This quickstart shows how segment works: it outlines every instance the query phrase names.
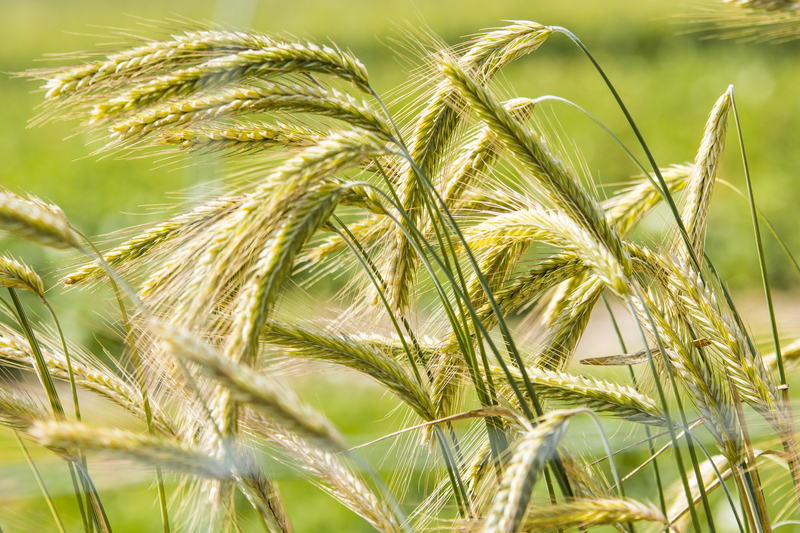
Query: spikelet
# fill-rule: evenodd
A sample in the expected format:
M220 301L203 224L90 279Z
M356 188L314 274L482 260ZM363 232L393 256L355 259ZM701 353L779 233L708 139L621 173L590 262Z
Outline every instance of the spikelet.
M716 351L725 363L728 375L744 401L750 405L777 429L786 431L785 422L780 407L781 402L780 395L773 379L766 370L759 354L751 352L744 333L724 305L719 303L715 293L696 273L689 264L678 261L661 258L662 267L668 274L666 278L674 302L682 307L685 315L690 318L695 334L709 339L712 343L709 349Z
M496 291L494 295L496 302L505 316L534 300L543 293L559 284L569 280L586 272L586 267L580 260L575 258L570 254L560 254L541 260L532 268L512 278L506 286ZM497 319L493 316L493 310L489 304L485 304L476 310L478 317L489 325L494 325Z
M40 277L28 266L6 255L0 257L0 288L18 288L31 291L39 297L42 301L46 301L44 290L44 285Z
M81 242L79 237L71 227L66 217L60 208L52 204L48 204L32 195L27 200L7 191L0 191L0 230L9 232L21 238L29 240L58 249L81 248Z

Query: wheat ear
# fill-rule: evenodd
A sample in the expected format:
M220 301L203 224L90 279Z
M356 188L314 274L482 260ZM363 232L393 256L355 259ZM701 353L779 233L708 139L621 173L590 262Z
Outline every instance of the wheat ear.
M0 256L0 288L18 288L31 291L43 301L46 300L44 292L44 285L40 277L29 267L25 264L12 258L8 255Z
M107 452L180 473L222 480L231 478L231 468L215 459L199 448L182 443L176 440L163 437L137 433L125 430L95 428L79 422L36 422L27 433L41 445L57 449L83 449Z
M72 229L63 211L55 205L46 203L34 196L24 199L17 195L6 191L0 191L0 230L7 231L21 238L59 249L81 248L81 242L78 236Z
M466 233L468 245L475 250L490 250L494 247L503 246L517 242L543 242L562 248L582 261L602 281L617 294L627 294L627 275L624 267L613 253L597 239L593 233L562 212L553 210L549 211L531 204L528 208L495 216L469 229ZM630 264L630 259L626 252L627 260Z
M274 45L276 41L272 38L262 34L214 30L187 32L168 41L150 41L140 46L114 53L101 60L92 61L76 66L28 71L29 76L47 81L42 88L47 90L46 100L61 100L82 95L96 88L106 86L123 78L145 77L157 69L163 69L201 58L208 58L220 55L227 55L233 52Z
M664 199L648 178L641 178L638 182L626 188L607 200L602 204L608 219L613 222L619 232L625 234L639 222L644 216L655 208ZM661 174L665 181L671 194L675 194L685 188L693 168L693 164L682 164L660 169Z
M655 522L661 524L668 524L667 520L662 513L652 506L630 499L605 499L582 500L560 504L553 506L539 506L532 509L524 521L521 531L529 532L553 529L566 529L609 524L617 524L630 523L641 521Z
M730 93L726 92L716 102L707 121L703 138L694 163L686 188L683 199L684 204L681 218L688 234L696 257L703 257L707 216L716 179L717 169L723 153L727 129L728 117L731 107L731 98ZM685 251L685 244L682 240L675 244L676 251L682 255ZM685 254L684 259L689 257Z
M173 241L177 238L190 232L196 228L205 226L225 215L241 201L241 197L221 197L216 198L185 213L176 216L165 222L160 223L131 238L109 251L103 254L104 259L112 268L118 268L147 255L162 245ZM76 285L99 279L105 275L105 271L97 260L77 270L66 275L63 280L65 285Z
M513 453L507 465L498 490L493 500L489 514L481 530L485 533L512 533L518 531L526 512L539 472L544 468L546 463L555 453L559 442L566 432L569 420L573 413L569 411L551 411L536 427L530 428L516 441Z
M169 352L199 364L207 375L229 390L235 400L252 405L275 422L321 446L338 450L345 449L343 439L332 425L323 416L299 403L297 399L281 388L273 381L245 366L234 363L206 344L198 341L194 337L177 332L171 328L155 325L155 330Z
M162 75L127 90L107 101L96 104L92 110L91 122L97 122L123 112L139 109L148 105L173 98L190 95L201 90L208 90L251 78L267 77L271 75L296 73L301 74L321 73L339 77L351 82L362 91L369 93L370 89L366 69L361 62L350 54L325 46L321 47L311 43L277 43L263 48L240 51L229 55L210 59L201 64Z
M415 410L423 420L429 421L434 419L434 410L427 392L398 362L391 354L384 353L376 343L367 343L346 334L317 331L304 327L282 323L271 320L266 323L261 339L268 347L288 356L334 363L362 372L382 384Z
M379 115L365 102L360 102L350 95L333 89L327 90L319 87L285 82L264 82L257 86L243 86L226 89L219 92L161 104L118 121L111 127L112 135L123 140L147 134L160 129L174 129L179 125L199 121L219 120L249 113L262 113L276 111L299 113L313 113L343 121L381 136L387 140L391 137L390 127L384 118Z
M596 412L608 413L613 416L635 422L658 426L666 425L663 411L656 401L628 386L554 370L550 370L534 367L526 367L526 371L539 396L574 406L584 406ZM497 381L501 383L504 374L501 368L492 366L491 371ZM511 373L519 386L523 385L521 373L517 368L510 368Z
M175 145L182 150L211 152L229 149L239 153L279 147L289 149L301 148L313 145L321 139L320 133L308 128L296 125L280 123L272 124L261 122L246 122L220 126L210 126L193 128L164 133L161 137L161 142L168 145Z

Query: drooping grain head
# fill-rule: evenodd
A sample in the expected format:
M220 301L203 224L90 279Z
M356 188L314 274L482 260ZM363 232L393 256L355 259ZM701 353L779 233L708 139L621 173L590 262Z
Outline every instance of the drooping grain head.
M0 194L0 230L6 231L24 239L29 240L58 249L81 249L81 240L72 228L62 210L53 204L48 204L32 195L27 199L3 190Z

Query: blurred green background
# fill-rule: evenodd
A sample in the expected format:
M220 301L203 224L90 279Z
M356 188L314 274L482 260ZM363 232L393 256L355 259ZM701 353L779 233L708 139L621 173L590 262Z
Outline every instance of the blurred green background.
M61 206L76 226L94 236L159 218L152 209L211 176L209 168L160 169L153 159L126 161L91 158L86 136L73 135L74 124L60 122L26 129L43 97L36 84L9 74L52 64L40 61L43 55L95 48L97 44L114 42L114 28L144 31L144 25L179 19L206 21L336 43L351 50L365 63L378 93L387 94L407 79L406 64L394 51L413 29L434 33L450 45L484 29L501 25L503 20L524 19L570 28L592 50L627 104L661 166L693 160L710 108L731 83L735 88L757 201L794 252L800 251L797 181L800 157L797 146L800 111L800 47L797 43L771 44L702 38L704 34L690 32L682 3L611 0L436 0L432 1L308 0L188 0L121 2L102 0L0 0L0 73L0 109L0 185L16 192L32 192ZM633 137L607 89L586 58L563 36L552 36L538 52L511 65L498 82L505 91L529 98L551 93L575 101L599 118L639 155ZM747 203L725 188L719 186L710 215L707 251L725 280L742 293L759 290L760 279ZM307 379L302 385L307 401L324 409L356 443L397 427L397 419L382 419L396 404L366 382L344 397L325 395L337 385ZM637 170L599 129L573 110L557 106L553 112L568 138L574 142L598 183L613 185L629 179ZM34 486L18 480L31 476L7 434L0 447L9 466L0 480L0 523L6 531L26 531L32 522L49 519ZM297 531L337 530L370 531L365 523L283 469L281 482ZM144 492L150 477L140 475L118 490L109 487L108 500L122 531L148 531L159 526L154 491ZM80 342L96 347L115 343L81 324L95 322L94 309L83 304L103 298L72 291L67 299L54 295L59 310ZM779 289L790 294L799 281L773 238L764 238L771 278ZM54 279L63 256L39 248L24 247L0 236L0 244ZM735 132L731 128L721 177L743 188L744 180ZM62 463L52 462L51 482L63 481ZM365 435L356 420L378 420ZM657 216L646 231L659 232ZM62 496L64 508L72 501Z

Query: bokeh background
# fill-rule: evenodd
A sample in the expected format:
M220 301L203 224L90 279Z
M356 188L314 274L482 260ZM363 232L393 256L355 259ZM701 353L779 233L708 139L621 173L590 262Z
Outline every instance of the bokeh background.
M502 25L503 20L525 19L570 28L594 52L627 104L661 166L693 160L712 104L733 83L757 200L793 252L800 253L799 207L800 45L721 40L691 24L692 14L712 3L633 0L393 0L293 0L139 0L133 3L102 0L0 0L0 171L0 187L34 193L61 206L75 225L92 236L159 219L159 207L201 182L224 174L224 165L161 168L154 159L128 160L92 157L88 138L73 133L74 124L62 122L27 128L43 97L36 84L12 74L52 64L44 55L91 49L120 39L114 31L146 32L148 26L179 27L179 20L203 21L336 43L351 50L365 63L378 93L387 94L408 79L407 62L396 51L411 32L423 30L452 45L481 30ZM586 58L563 36L552 36L538 52L509 66L499 81L504 90L522 96L558 95L576 102L598 117L639 155L633 137L607 89ZM707 252L740 299L753 302L750 321L758 327L764 327L763 305L759 303L760 276L747 203L720 185L711 208ZM307 377L301 387L308 402L323 408L355 443L387 431L399 422L387 415L395 404L366 383L353 384L347 376ZM0 524L4 531L26 531L39 520L47 528L49 518L28 469L9 434L0 438ZM111 463L101 463L96 474L119 531L146 531L160 527L154 490L147 491L151 474L126 468L122 477ZM612 187L628 180L637 170L604 134L576 111L562 107L546 112L565 131L564 141L575 144L597 182ZM297 531L369 531L369 526L285 469L275 466ZM120 348L112 327L97 328L96 304L104 294L50 291L74 339L98 352ZM799 278L772 236L764 237L771 281L780 293L781 324L788 335L797 334L798 313L793 304ZM24 258L54 282L66 257L0 237L0 247ZM42 450L33 450L50 486L71 521L69 488L63 465ZM721 177L740 187L745 186L735 129L730 129ZM654 216L646 231L659 232L659 216ZM347 397L330 393L347 382ZM589 329L601 336L605 327L601 322ZM596 346L613 351L612 340ZM363 420L377 420L365 431Z

